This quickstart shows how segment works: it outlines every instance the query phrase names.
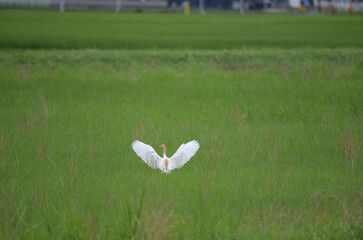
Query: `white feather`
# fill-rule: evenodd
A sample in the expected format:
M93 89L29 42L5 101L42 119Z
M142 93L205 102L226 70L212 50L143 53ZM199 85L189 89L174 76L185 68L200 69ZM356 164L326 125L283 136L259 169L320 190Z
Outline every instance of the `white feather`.
M200 147L198 141L197 143L196 139L185 144L182 144L178 149L174 155L170 158L171 165L169 169L170 170L171 170L182 167L183 165L189 161L191 157L193 157Z
M157 169L159 164L158 163L160 162L161 158L151 146L136 140L136 141L133 142L132 147L136 154L149 166L154 169Z

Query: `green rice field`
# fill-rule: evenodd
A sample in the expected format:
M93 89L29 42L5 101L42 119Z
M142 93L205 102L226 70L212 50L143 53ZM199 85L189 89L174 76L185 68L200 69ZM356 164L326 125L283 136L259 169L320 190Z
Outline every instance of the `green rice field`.
M363 15L311 16L288 14L254 14L242 16L230 14L199 15L128 13L68 12L0 10L0 239L338 239L363 239L363 44L362 37ZM163 149L156 147L163 143L167 146L167 155L171 156L181 144L196 139L200 144L200 149L186 165L168 175L150 168L131 150L131 144L136 139L151 145L161 155Z

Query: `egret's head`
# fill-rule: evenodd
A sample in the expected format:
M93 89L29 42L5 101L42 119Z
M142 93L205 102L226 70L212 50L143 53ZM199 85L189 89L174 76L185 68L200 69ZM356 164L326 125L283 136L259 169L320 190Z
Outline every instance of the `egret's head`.
M165 144L162 144L158 146L163 148L163 155L166 151L166 147Z

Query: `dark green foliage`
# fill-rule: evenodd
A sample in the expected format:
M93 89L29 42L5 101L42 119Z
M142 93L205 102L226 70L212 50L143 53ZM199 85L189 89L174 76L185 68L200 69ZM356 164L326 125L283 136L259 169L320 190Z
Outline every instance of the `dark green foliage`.
M122 13L118 14L94 12L67 12L63 13L46 11L28 11L0 10L0 48L19 48L34 49L45 48L78 49L91 48L114 49L148 49L152 48L163 49L222 49L245 48L251 47L258 48L272 47L285 48L308 47L320 48L363 47L363 15L315 16L307 16L287 14L279 15L254 14L242 16L233 14L209 14L205 16L194 14L187 16L180 14L152 14Z

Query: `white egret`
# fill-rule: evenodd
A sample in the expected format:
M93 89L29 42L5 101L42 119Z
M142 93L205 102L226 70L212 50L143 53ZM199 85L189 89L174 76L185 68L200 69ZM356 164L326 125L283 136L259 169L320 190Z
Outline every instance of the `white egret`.
M170 173L171 170L182 167L185 163L189 161L192 156L196 153L199 148L199 143L195 140L189 142L181 145L172 157L168 158L165 153L166 149L165 143L158 146L163 148L163 157L160 157L152 147L137 140L132 143L132 147L136 154L149 166L154 169L159 168L162 172L166 173Z

